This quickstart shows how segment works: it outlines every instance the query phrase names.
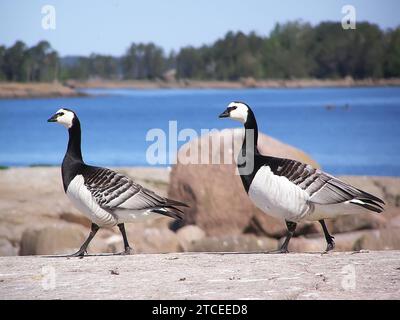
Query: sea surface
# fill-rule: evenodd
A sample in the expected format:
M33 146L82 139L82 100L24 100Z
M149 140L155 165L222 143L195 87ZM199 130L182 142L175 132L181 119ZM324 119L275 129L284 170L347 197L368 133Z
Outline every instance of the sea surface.
M400 87L375 87L371 88L317 88L295 89L235 89L231 90L193 89L162 89L150 90L94 89L85 91L94 95L87 97L61 98L0 99L0 166L60 165L64 154L68 138L67 131L61 126L45 121L62 106L73 109L80 117L83 133L83 154L86 162L103 166L150 166L145 153L155 141L146 141L146 136L151 129L160 128L169 137L169 121L176 121L178 133L183 129L192 128L200 135L202 129L220 129L240 126L239 123L217 118L231 100L246 101L253 109L257 118L260 131L303 150L313 157L325 170L333 174L376 175L400 176ZM170 144L168 141L164 155L167 161ZM178 141L178 146L185 142Z

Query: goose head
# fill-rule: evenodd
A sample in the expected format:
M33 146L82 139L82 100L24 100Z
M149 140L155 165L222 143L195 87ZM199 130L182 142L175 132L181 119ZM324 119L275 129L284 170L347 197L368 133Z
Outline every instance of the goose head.
M219 115L219 118L228 118L241 122L243 125L247 122L250 109L248 105L242 102L231 102L228 106L224 112Z
M72 110L64 108L61 108L52 116L46 121L51 122L55 122L63 125L68 129L72 127L74 122L77 117L75 113Z

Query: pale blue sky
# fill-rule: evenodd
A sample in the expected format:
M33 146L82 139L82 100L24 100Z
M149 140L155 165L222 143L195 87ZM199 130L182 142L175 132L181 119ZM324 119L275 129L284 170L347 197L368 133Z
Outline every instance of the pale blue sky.
M123 54L131 42L147 42L152 41L160 45L167 51L189 45L208 44L223 36L228 30L249 32L253 30L262 35L268 35L276 22L285 22L291 20L300 19L316 24L322 20L341 21L341 7L346 4L353 4L357 11L357 21L365 20L379 24L383 28L400 26L400 0L304 0L300 1L292 0L197 0L145 0L141 1L115 0L68 0L0 0L0 44L11 45L18 39L32 45L43 39L47 39L61 55L100 53L118 55ZM41 7L46 4L54 5L56 9L56 30L43 30L41 26Z

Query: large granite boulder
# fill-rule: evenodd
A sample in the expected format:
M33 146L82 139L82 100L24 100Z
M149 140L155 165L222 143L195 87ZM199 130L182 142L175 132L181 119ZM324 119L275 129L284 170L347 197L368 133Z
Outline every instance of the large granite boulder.
M187 224L196 224L209 235L213 236L226 235L236 235L244 233L250 233L262 236L281 237L286 231L285 223L263 213L252 204L247 196L237 172L236 163L237 154L240 150L243 139L244 129L227 129L221 131L217 131L193 140L182 146L178 153L178 162L171 171L168 195L172 198L179 199L189 204L190 208L185 210ZM295 159L318 167L318 164L302 151L260 133L258 141L258 148L262 154ZM188 157L192 156L194 160L196 156L200 159L207 159L210 164L200 164L188 163ZM310 224L305 223L300 226L297 232L302 233L302 227L310 233ZM217 162L220 158L220 164L211 164Z
M85 240L89 233L89 230L79 224L58 222L57 223L40 227L34 227L28 228L23 232L20 247L19 255L46 255L69 254L76 252ZM97 234L88 247L88 253L98 253L113 252L107 242L107 238L111 236L112 232L106 229L101 229Z
M286 234L286 227L284 223L263 213L251 203L245 192L236 168L236 159L243 140L243 129L229 129L213 132L198 139L194 139L182 146L178 153L178 164L172 168L168 193L171 198L181 199L191 206L185 210L186 215L185 224L196 224L210 236L235 235L243 233L248 233L260 236L281 237ZM386 202L385 211L381 214L369 213L354 215L346 215L327 221L328 229L334 234L363 230L384 228L400 214L400 179L388 177L343 176L339 178L361 189L380 197ZM319 167L318 164L302 151L278 141L263 134L259 134L258 148L262 154L294 159ZM318 223L306 222L298 225L296 236L314 233L323 233ZM197 164L196 160L207 159L210 164ZM181 225L172 225L172 229L178 229Z

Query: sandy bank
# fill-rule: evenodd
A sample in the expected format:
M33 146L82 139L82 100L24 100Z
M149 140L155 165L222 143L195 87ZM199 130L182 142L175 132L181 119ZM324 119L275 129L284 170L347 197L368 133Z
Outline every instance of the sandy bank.
M245 78L238 81L212 81L190 80L170 81L154 80L156 81L137 80L115 81L97 80L81 82L82 81L67 81L69 86L79 88L97 88L120 89L157 89L162 88L197 89L232 89L255 88L296 88L319 87L359 87L382 86L400 86L400 79L374 79L354 80L350 78L333 80L307 79L277 80L257 80L250 78Z
M65 85L58 83L16 83L0 82L0 99L9 98L25 98L48 97L73 97L86 95L76 89L102 88L105 89L135 89L139 90L152 89L233 89L256 88L305 88L312 87L316 88L323 87L362 87L385 86L400 86L400 79L371 79L357 80L349 79L329 80L307 79L279 80L255 80L251 78L246 78L239 81L215 81L187 80L173 81L153 80L155 81L141 80L109 81L105 80L77 81L71 80L67 81Z
M8 83L0 82L0 98L24 98L47 97L67 97L82 96L83 94L78 92L74 89L63 85L59 83Z

